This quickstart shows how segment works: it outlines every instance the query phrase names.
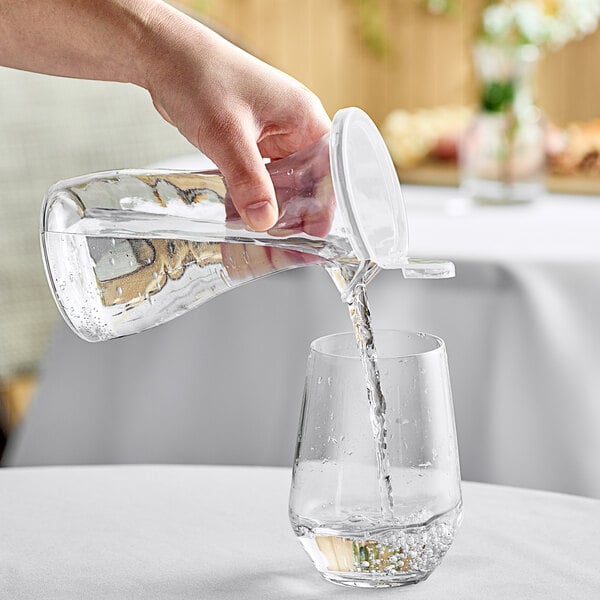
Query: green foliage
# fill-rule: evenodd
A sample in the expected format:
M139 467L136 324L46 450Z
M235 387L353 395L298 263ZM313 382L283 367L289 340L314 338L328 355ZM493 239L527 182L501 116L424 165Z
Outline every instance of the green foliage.
M455 7L455 0L419 0L421 4L430 14L435 15L443 15L451 13Z
M195 10L200 13L204 13L208 12L211 7L212 0L183 0L184 3L190 6Z
M378 58L382 58L390 51L390 42L385 30L385 19L382 8L382 0L345 0L351 5L357 16L357 26L360 39L371 53ZM413 0L421 5L423 9L432 15L439 16L451 13L455 7L456 0ZM178 0L201 14L210 12L211 4L218 0Z
M485 112L497 113L502 112L511 108L514 102L515 96L515 82L512 80L504 81L488 81L484 83L482 91L481 105L481 109Z
M361 40L374 56L381 58L387 54L390 48L390 43L385 31L384 22L385 21L382 9L382 0L348 0L353 6L357 13L358 19L358 32ZM423 8L433 15L442 15L447 14L452 11L455 5L455 0L416 0Z
M380 0L350 0L357 12L358 20L358 32L361 40L374 56L381 58L389 51L389 42L384 30L384 21L381 7Z

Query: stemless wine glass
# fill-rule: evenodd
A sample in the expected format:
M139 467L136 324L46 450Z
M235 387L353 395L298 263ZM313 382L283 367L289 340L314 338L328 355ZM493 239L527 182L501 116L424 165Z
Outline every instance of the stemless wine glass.
M365 375L353 333L336 334L320 338L311 343L290 496L290 518L293 529L319 572L329 581L344 585L366 587L388 587L416 583L427 578L439 564L452 542L462 514L459 462L450 385L444 341L432 335L389 330L374 332L378 369L384 400L384 435L377 435L377 428L382 422L369 402Z

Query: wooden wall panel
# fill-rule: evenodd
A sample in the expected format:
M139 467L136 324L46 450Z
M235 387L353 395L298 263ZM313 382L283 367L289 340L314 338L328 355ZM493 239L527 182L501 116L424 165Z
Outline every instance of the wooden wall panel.
M299 79L319 95L330 115L342 106L356 105L363 107L379 122L394 108L414 109L444 104L475 103L477 94L471 63L471 46L483 0L458 0L455 14L444 17L434 17L426 13L416 0L381 0L384 28L390 42L390 52L383 58L377 58L361 43L357 34L357 18L353 0L211 0L208 4L209 16L219 22L255 54ZM600 31L545 57L540 66L538 82L538 100L551 118L558 123L600 116L600 77L596 64L600 53Z
M540 103L551 118L561 124L574 120L587 120L600 116L600 72L599 68L600 52L600 30L580 40L572 42L556 52L548 54L542 62L538 79L538 96Z

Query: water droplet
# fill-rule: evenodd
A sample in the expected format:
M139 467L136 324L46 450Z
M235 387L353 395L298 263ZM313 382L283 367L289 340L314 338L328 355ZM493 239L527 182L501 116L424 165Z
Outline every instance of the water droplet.
M287 174L289 176L293 175L294 171L293 168L289 168L291 169L288 169Z
M317 384L321 384L322 382L322 378L320 375L317 380Z
M113 238L112 237L110 242L113 247L117 246L116 245L116 240L117 239Z
M135 264L133 260L129 260L129 266L131 267L135 266L133 265Z
M115 259L112 257L110 257L109 260L110 265L113 266L115 265Z
M119 285L116 289L117 296L122 296L122 289Z
M157 280L159 276L158 272L154 271L152 274L152 277L156 280Z

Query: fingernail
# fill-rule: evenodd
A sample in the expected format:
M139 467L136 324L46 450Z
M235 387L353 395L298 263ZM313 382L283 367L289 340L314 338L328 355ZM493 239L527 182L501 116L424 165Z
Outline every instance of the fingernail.
M276 218L276 213L272 204L267 201L261 201L248 206L244 210L247 222L255 231L264 231L270 228L275 224Z

